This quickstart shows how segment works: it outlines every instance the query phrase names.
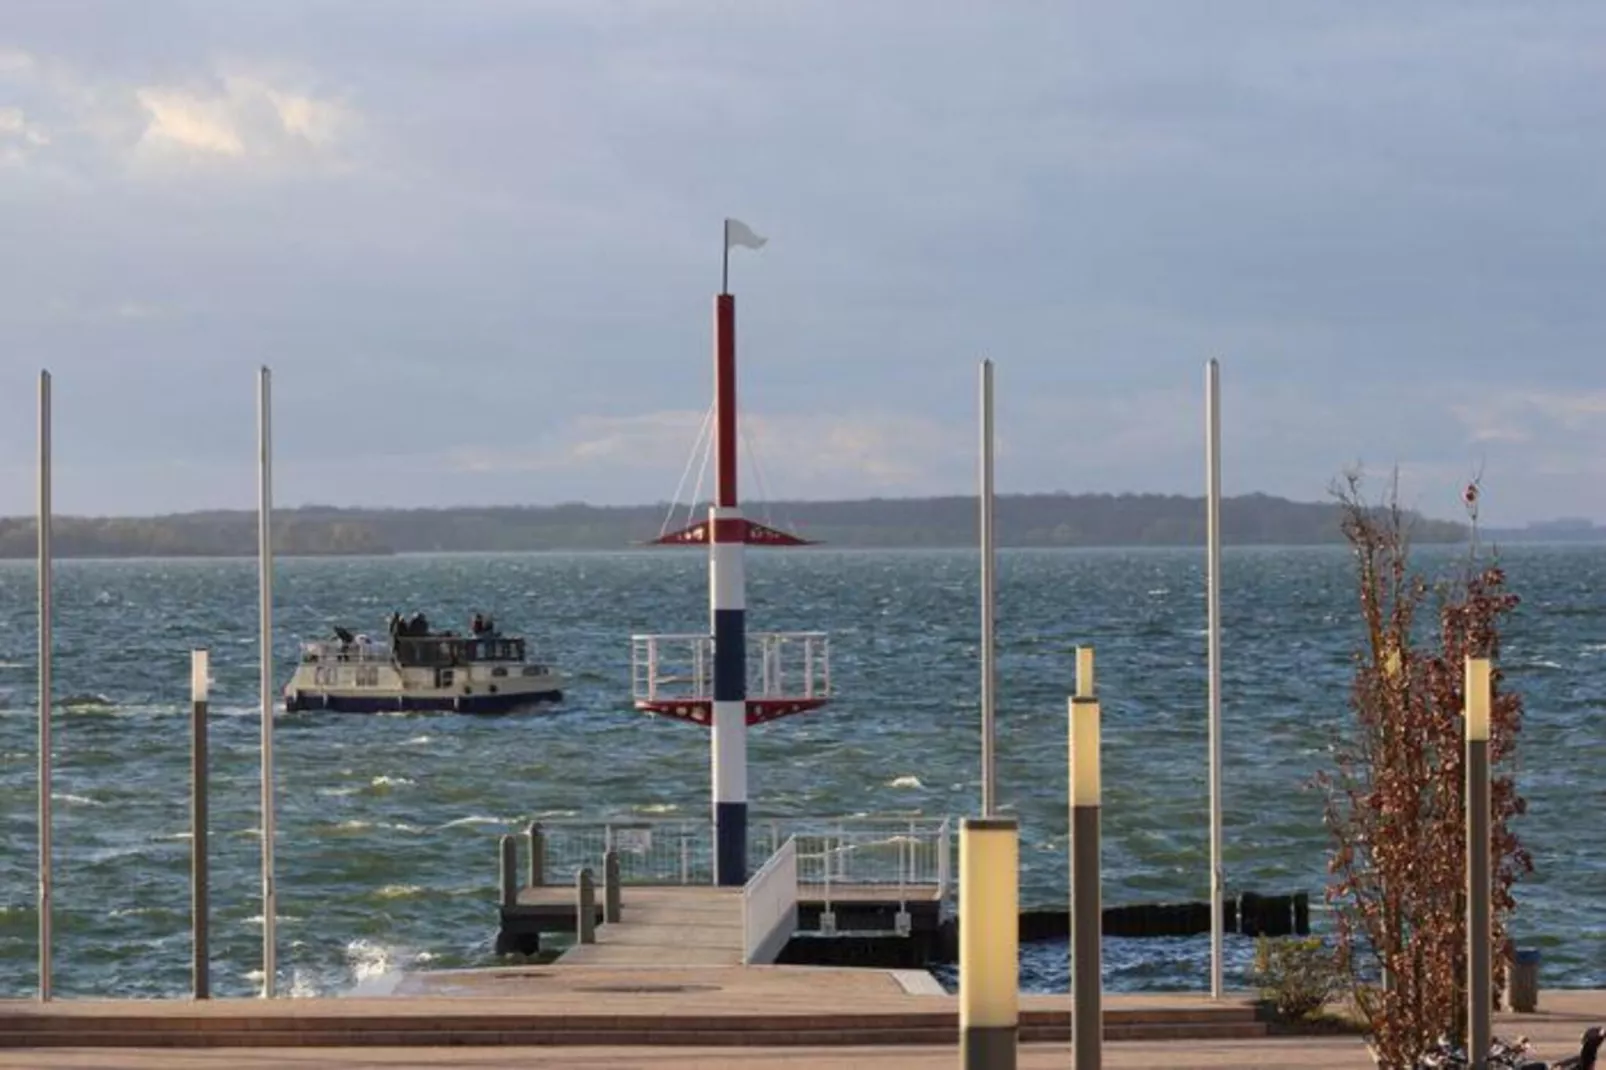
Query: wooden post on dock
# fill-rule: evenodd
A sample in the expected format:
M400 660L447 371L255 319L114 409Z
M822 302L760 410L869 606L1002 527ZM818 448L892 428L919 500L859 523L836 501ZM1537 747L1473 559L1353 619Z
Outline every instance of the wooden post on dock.
M505 834L500 837L500 898L502 907L516 906L518 893L517 864L517 841L513 835Z
M530 854L528 862L528 885L538 888L544 885L544 833L540 822L531 821L528 828L528 838Z
M192 747L192 918L193 937L192 990L194 999L209 999L209 973L208 776L207 718L209 680L209 651L202 649L192 651L192 708L191 713Z
M576 872L576 922L577 944L595 944L595 888L593 875L590 867L583 867Z
M604 921L608 923L618 923L621 919L620 861L618 850L610 850L604 853Z

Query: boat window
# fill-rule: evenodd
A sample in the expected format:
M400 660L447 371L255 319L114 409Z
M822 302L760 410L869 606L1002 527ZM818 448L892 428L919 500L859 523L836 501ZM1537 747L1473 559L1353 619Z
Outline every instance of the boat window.
M505 677L507 674L507 668L498 666L492 669L491 675L494 677Z

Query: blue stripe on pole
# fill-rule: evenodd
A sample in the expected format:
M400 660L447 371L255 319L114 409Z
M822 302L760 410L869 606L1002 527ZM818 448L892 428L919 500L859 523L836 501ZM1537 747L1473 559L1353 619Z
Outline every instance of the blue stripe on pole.
M744 886L747 880L746 866L747 858L747 802L720 802L715 804L716 837L717 841L716 860L716 884L722 886Z
M713 701L744 701L746 697L745 609L717 609L713 611L714 643Z

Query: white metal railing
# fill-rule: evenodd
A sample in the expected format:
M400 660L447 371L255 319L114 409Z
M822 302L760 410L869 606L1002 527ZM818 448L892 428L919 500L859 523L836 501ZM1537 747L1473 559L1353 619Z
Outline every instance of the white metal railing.
M773 963L797 929L798 875L797 841L795 837L789 837L746 884L743 890L743 965Z
M831 694L830 645L827 632L757 632L747 634L747 692L750 699L792 700L829 698ZM711 699L714 655L712 636L701 633L632 635L632 689L634 701L654 703Z
M837 828L797 834L800 882L820 890L822 931L835 931L834 886L883 886L900 905L895 918L895 930L907 935L911 923L907 904L912 892L936 887L940 904L948 899L951 859L951 827L948 819L912 819L900 825L881 819L856 825L843 821Z
M600 873L605 853L612 848L618 853L621 883L673 885L707 884L713 880L713 830L710 822L683 819L621 818L615 820L541 819L544 868L548 881L555 883L568 880L575 869L588 865Z
M948 899L951 886L952 848L951 821L944 817L859 816L834 818L775 817L755 819L748 828L750 858L771 859L793 840L799 884L823 888L828 901L832 884L889 886L908 890L936 888L942 902ZM714 837L712 821L681 818L622 817L602 820L571 818L541 819L544 867L548 882L566 882L577 867L590 866L600 873L605 851L618 850L622 883L680 885L713 883Z
M305 663L315 662L388 663L392 661L392 649L388 643L375 641L344 643L338 640L318 640L301 642L301 661Z

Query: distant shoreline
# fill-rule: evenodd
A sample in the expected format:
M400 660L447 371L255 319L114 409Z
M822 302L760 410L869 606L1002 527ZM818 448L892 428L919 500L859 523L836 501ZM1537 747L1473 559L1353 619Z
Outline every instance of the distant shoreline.
M405 554L644 550L662 532L669 504L636 506L509 506L424 509L374 509L309 506L274 511L275 555L286 557L373 557ZM999 548L1179 548L1204 545L1204 499L1174 495L1017 494L997 497L995 520ZM762 503L749 507L751 518L837 549L964 549L977 544L977 505L974 496ZM255 557L257 536L256 513L248 510L217 510L147 517L55 517L52 549L58 559L159 559ZM1260 493L1223 499L1222 526L1224 546L1298 546L1343 544L1340 507L1334 502L1297 502ZM1606 530L1583 521L1560 521L1516 530L1482 530L1479 538L1493 542L1603 542ZM37 554L37 539L33 517L0 518L0 559L30 559ZM1470 535L1467 524L1412 515L1413 539L1421 545L1465 543Z

